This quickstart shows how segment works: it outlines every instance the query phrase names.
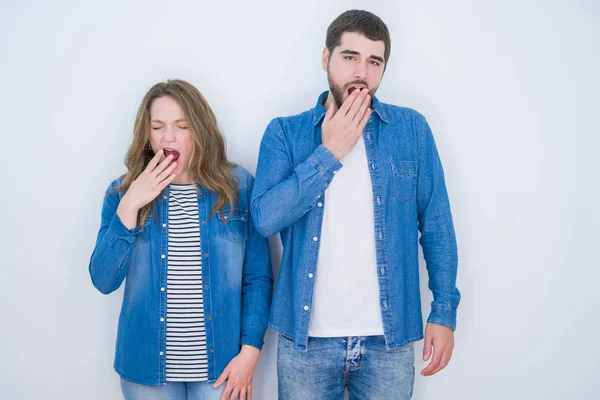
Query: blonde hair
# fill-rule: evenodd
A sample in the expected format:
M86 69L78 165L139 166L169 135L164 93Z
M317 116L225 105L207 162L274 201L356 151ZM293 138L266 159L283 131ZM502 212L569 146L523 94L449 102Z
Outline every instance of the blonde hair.
M193 143L191 156L187 167L188 175L192 181L217 194L217 199L211 211L211 218L218 210L222 213L225 206L229 204L232 213L237 195L238 182L233 169L237 166L226 159L225 141L213 112L202 94L191 84L182 80L168 80L153 86L144 97L138 110L134 126L134 134L132 143L127 152L125 159L125 164L128 170L117 190L126 191L134 180L140 175L154 156L154 152L150 149L150 107L155 99L167 96L177 101L181 107L188 122L188 127L191 131ZM138 226L143 227L144 222L152 210L153 201L141 209Z

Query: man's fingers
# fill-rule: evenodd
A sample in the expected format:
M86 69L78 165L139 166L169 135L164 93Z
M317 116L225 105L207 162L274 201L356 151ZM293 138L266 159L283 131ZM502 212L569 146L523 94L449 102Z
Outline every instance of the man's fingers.
M361 102L357 111L353 118L353 123L358 126L362 120L367 109L370 104L370 95L366 94L363 98L362 102Z
M443 369L447 366L450 360L452 351L451 350L451 349L447 347L444 351L442 357L441 355L441 360L437 368L432 371L431 375L433 375L437 373Z
M426 335L424 342L423 353L423 361L428 361L431 356L432 352L432 343L431 338Z
M358 124L357 129L358 131L362 133L368 121L371 114L371 108L367 108L362 118Z
M355 119L365 98L368 94L368 90L366 89L361 89L359 94L357 98L355 98L346 116L352 121ZM354 92L359 92L359 89L356 89L352 94L356 93Z
M324 120L324 124L329 122L332 119L335 114L335 105L333 101L330 104L329 108L327 110Z
M359 95L360 90L354 90L346 99L338 111L337 116L338 114L342 117L344 117L349 111L354 102Z
M438 367L441 361L442 352L440 348L435 347L433 353L433 358L430 364L422 371L422 375L426 376L430 376L434 370Z

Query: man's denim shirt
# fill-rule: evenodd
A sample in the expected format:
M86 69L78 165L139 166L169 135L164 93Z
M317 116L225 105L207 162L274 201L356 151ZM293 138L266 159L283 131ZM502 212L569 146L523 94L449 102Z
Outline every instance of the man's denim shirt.
M137 383L156 386L166 384L167 266L168 260L168 186L155 201L155 212L146 219L143 229L127 229L115 212L124 193L113 190L122 182L119 178L110 185L103 203L101 226L89 266L89 270L93 284L100 292L107 294L117 289L126 277L124 296L119 320L114 367L123 378ZM239 181L239 201L235 205L233 214L225 220L223 214L229 215L230 207L226 206L223 212L211 217L211 209L217 198L216 194L198 185L198 205L202 254L202 270L204 309L209 382L215 381L232 358L238 354L241 345L246 344L262 349L272 294L272 272L267 240L256 232L249 214L249 203L253 179L247 171L239 167L234 170Z
M372 185L377 268L381 312L387 349L392 349L423 338L423 320L421 310L418 259L419 232L434 299L428 321L455 329L460 294L456 286L458 256L455 234L442 166L431 131L424 117L414 110L381 103L373 96L373 111L363 133ZM317 262L324 208L327 200L324 193L342 165L322 144L321 124L326 111L323 105L327 95L326 91L319 98L315 108L295 116L274 119L268 126L261 143L256 179L252 195L251 208L257 232L268 237L279 232L283 246L282 260L268 324L280 334L294 340L296 349L306 351L315 280L318 275ZM348 243L348 251L352 251L352 243ZM347 216L352 219L352 209Z

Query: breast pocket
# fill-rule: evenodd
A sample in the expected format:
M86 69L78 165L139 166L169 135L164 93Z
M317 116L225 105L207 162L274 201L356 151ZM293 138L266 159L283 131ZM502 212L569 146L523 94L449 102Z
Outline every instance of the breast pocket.
M392 169L394 192L394 198L403 203L408 203L414 200L416 196L417 182L417 175L418 161L391 161Z
M234 209L234 212L230 215L229 209L225 209L223 212L217 211L216 215L218 220L219 230L221 237L236 242L241 242L247 240L249 235L249 228L248 224L249 214L248 210L242 210Z

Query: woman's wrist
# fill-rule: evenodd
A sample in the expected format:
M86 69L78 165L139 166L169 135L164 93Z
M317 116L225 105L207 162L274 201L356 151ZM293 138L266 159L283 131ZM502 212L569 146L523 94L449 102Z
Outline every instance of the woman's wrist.
M260 350L257 348L250 345L242 345L242 347L240 351L240 355L241 354L254 357L257 361L260 355Z
M117 214L122 222L128 229L132 229L136 227L137 221L137 217L139 209L131 205L127 202L122 201L119 205L117 209Z

